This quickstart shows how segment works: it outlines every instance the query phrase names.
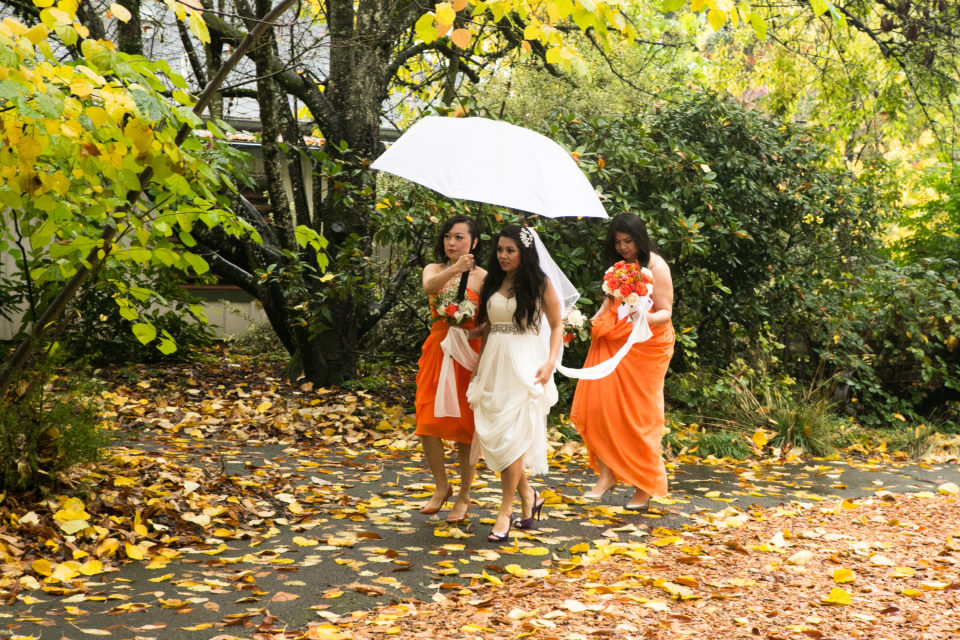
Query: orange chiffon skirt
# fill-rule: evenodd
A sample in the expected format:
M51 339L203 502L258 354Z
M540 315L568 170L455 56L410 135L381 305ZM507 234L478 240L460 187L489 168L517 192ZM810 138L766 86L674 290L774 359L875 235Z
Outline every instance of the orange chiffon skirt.
M474 415L466 399L466 393L472 373L454 361L460 417L435 417L434 406L439 377L444 355L439 344L445 339L450 326L444 319L433 323L430 334L422 346L422 354L418 362L419 369L416 379L416 392L415 399L416 425L415 436L433 436L446 440L467 443L472 443L474 432ZM479 353L481 339L470 340L470 346ZM473 319L462 325L463 329L469 330L477 327ZM477 294L471 290L467 290L467 296L477 303ZM433 309L433 317L437 314Z
M611 469L618 480L638 488L654 496L664 496L667 492L667 475L661 455L661 441L664 425L664 378L674 350L674 331L671 323L651 328L653 336L647 341L634 345L612 373L598 380L580 380L575 391L570 417L588 447L590 466L599 473L598 458ZM624 343L632 330L632 322L618 319L617 308L608 308L592 325L591 343L584 367L589 367L611 358Z

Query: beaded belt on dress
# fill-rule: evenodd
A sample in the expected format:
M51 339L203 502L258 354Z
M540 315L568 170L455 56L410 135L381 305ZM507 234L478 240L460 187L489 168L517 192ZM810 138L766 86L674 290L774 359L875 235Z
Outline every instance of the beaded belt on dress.
M490 329L491 333L505 333L521 335L528 334L536 335L533 333L519 327L512 323L493 323Z

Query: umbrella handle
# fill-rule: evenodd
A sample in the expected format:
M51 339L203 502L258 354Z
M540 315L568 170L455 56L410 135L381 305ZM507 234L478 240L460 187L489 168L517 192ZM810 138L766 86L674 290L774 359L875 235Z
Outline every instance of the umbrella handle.
M458 287L457 297L456 299L458 303L464 300L468 281L470 273L471 272L467 271L462 273L460 281Z

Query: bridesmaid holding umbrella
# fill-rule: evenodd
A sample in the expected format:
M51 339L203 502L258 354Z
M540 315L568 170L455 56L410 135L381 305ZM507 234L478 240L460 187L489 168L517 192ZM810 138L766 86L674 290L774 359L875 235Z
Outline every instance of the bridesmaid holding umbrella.
M473 219L464 215L456 215L446 220L440 228L434 250L436 262L423 267L423 292L429 297L433 322L430 334L423 345L416 382L416 434L420 437L425 459L435 482L435 492L419 512L428 515L437 513L454 493L446 472L444 440L453 440L457 445L460 485L456 500L446 520L452 523L465 521L470 504L470 493L475 471L475 460L471 455L474 427L473 412L466 399L466 392L471 376L471 370L463 366L459 360L475 360L480 347L480 337L475 318L479 293L486 274L483 268L475 266L473 253L478 243L477 227ZM472 303L473 312L459 318L446 312L450 304L467 310ZM457 297L458 287L465 275L466 287Z

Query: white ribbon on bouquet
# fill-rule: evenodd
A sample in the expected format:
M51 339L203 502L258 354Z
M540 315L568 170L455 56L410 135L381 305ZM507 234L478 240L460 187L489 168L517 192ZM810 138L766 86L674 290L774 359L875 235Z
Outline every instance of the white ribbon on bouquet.
M470 346L466 331L459 327L451 326L445 338L440 344L443 355L443 360L439 377L434 406L434 417L461 417L457 389L457 382L455 372L454 361L470 371L474 371L478 361L478 355Z
M635 344L648 340L652 335L646 315L653 304L651 297L647 296L642 298L636 307L629 305L622 304L618 311L618 316L621 320L625 318L633 323L633 327L626 341L612 357L605 361L590 367L579 369L573 369L558 365L557 370L568 377L589 380L594 380L602 378L612 373L620 362Z

